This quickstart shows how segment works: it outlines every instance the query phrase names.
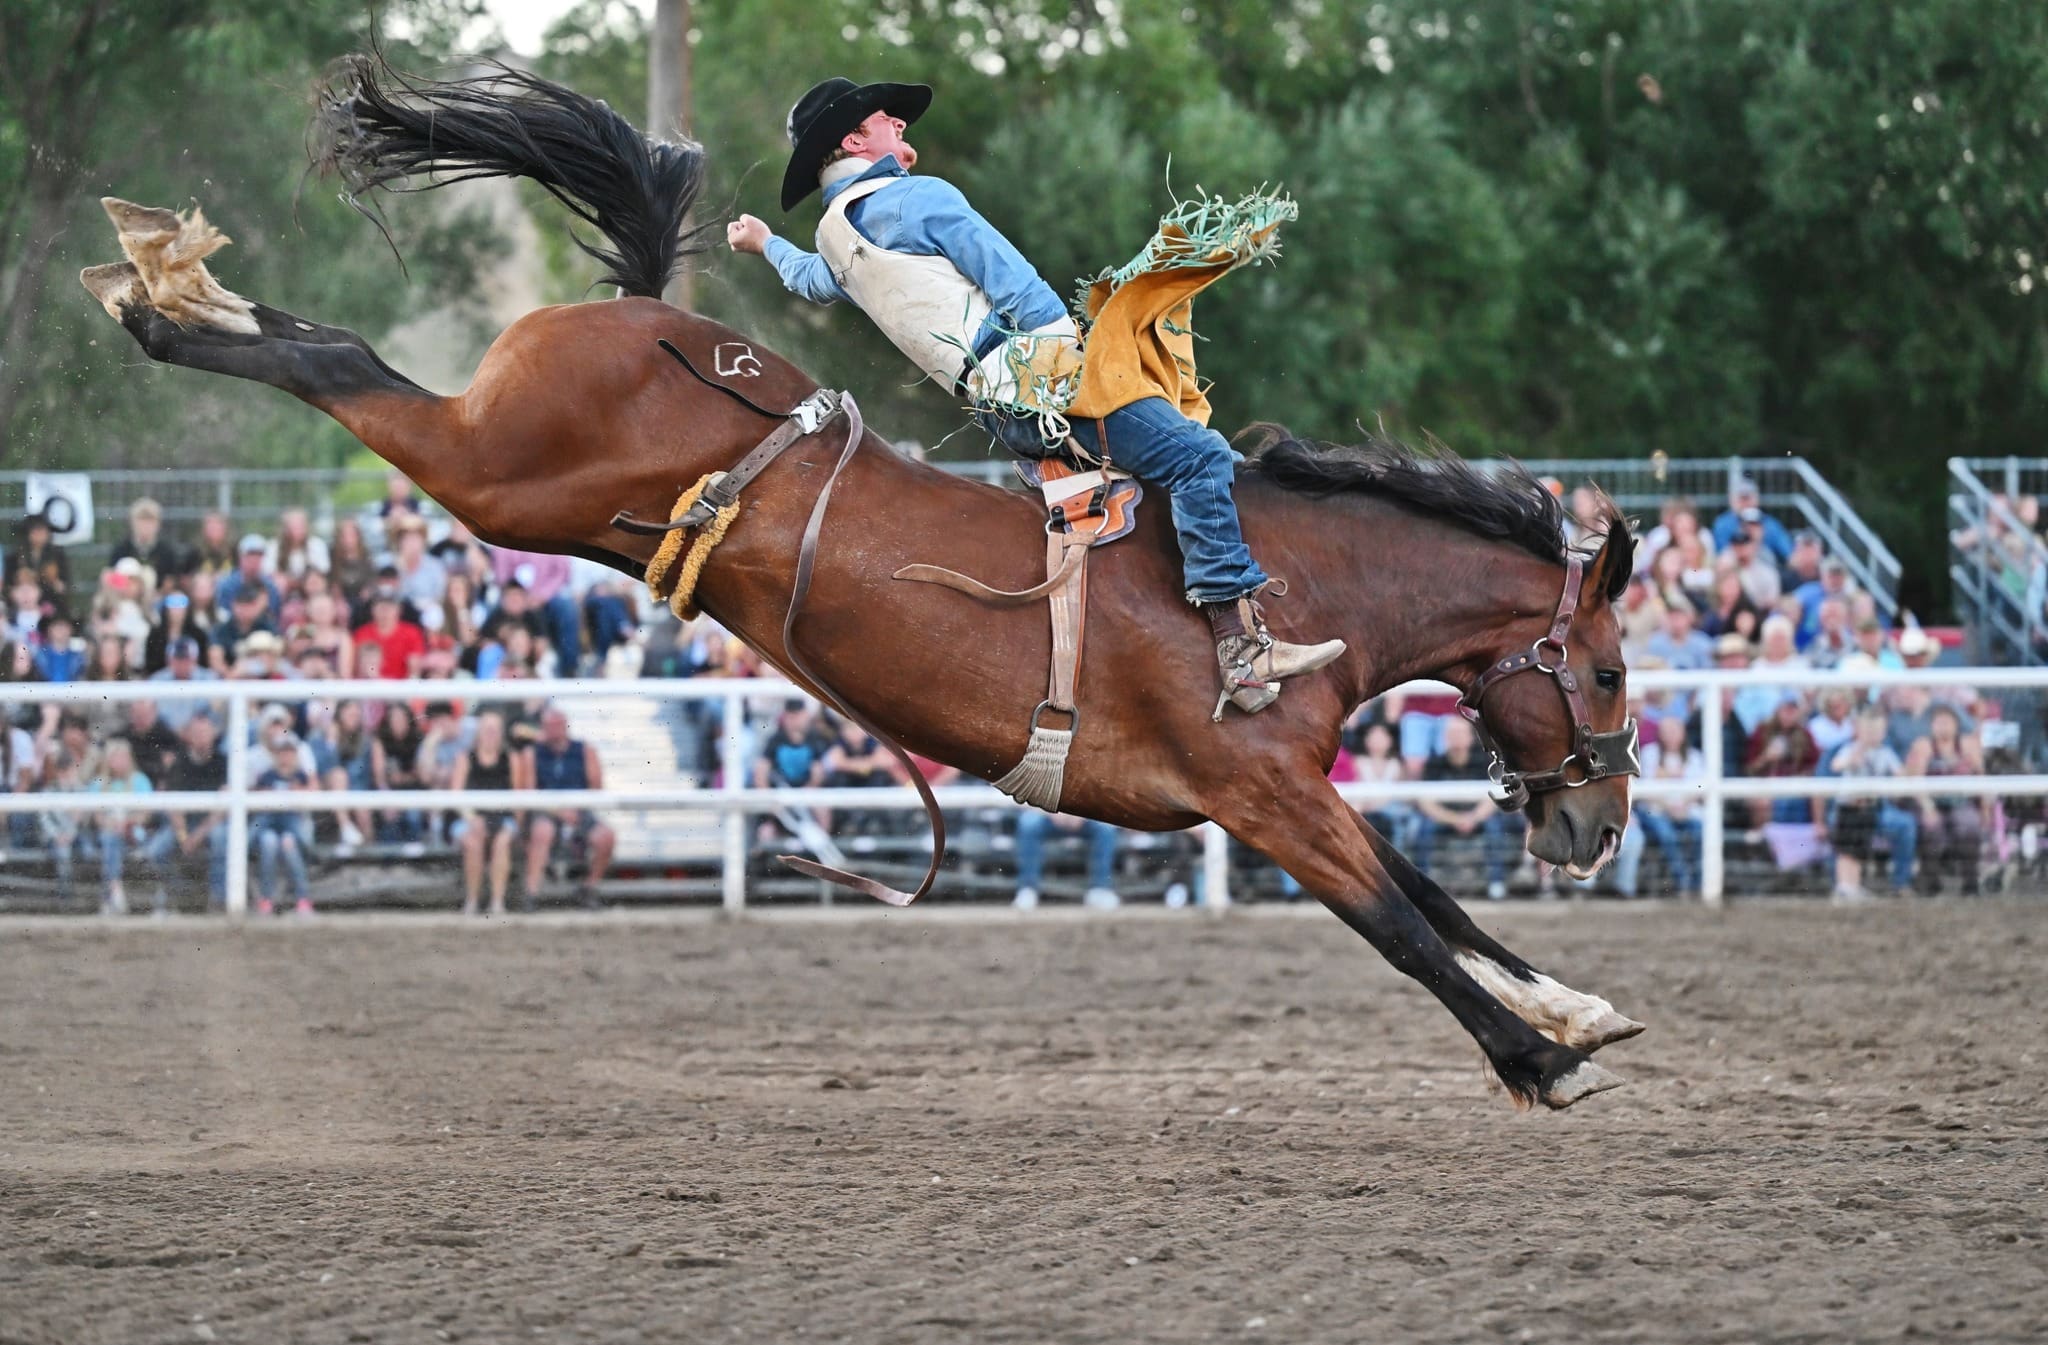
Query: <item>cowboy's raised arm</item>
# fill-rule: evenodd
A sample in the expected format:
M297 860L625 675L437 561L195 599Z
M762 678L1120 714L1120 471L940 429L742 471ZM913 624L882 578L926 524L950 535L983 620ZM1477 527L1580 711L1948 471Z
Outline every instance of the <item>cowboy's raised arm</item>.
M758 253L766 257L790 292L821 305L850 299L833 277L827 263L818 254L804 251L772 232L763 220L744 214L728 224L728 244L733 251Z

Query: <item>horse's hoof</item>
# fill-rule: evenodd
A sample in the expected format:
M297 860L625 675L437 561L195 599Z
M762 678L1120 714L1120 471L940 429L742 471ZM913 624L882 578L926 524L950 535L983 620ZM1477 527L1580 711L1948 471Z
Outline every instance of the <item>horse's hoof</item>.
M1591 1053L1606 1045L1631 1038L1645 1031L1647 1025L1631 1019L1608 1007L1585 1025L1574 1024L1565 1044L1584 1052Z
M147 305L146 289L135 264L126 261L85 268L80 273L80 282L116 321L121 319L125 308L143 307Z
M162 233L177 234L182 224L176 212L170 209L145 207L111 196L101 197L101 206L120 234L133 237L144 237Z
M1561 1110L1591 1095L1621 1086L1624 1081L1620 1076L1589 1060L1579 1065L1544 1088L1540 1098L1546 1106L1554 1110Z

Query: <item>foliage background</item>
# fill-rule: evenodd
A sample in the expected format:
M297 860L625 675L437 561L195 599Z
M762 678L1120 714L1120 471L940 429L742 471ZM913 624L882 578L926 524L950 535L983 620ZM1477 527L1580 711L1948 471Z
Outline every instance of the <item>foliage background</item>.
M1397 433L1433 432L1469 455L1616 456L1797 452L1816 460L1908 562L1908 601L1940 606L1946 457L2040 452L2048 389L2041 305L2048 285L2048 7L2031 0L1471 0L1466 4L1297 0L698 0L694 17L695 131L714 156L706 217L746 208L808 246L816 198L785 220L773 210L788 103L824 74L932 82L939 98L916 134L925 170L955 179L1057 287L1135 252L1173 191L1284 184L1304 206L1279 265L1232 276L1198 314L1221 429L1264 417L1337 439L1381 418ZM328 59L364 44L371 21L360 2L10 0L0 22L0 463L335 462L348 440L272 393L148 369L70 278L114 252L94 198L109 191L154 204L200 199L238 242L217 268L237 290L379 337L408 315L447 306L458 320L436 327L471 362L491 334L480 305L514 245L502 223L435 196L396 202L390 212L411 273L401 274L375 232L314 183L297 203L307 89ZM794 301L755 258L703 257L696 305L782 348L824 380L856 387L884 431L936 445L963 423L858 317ZM644 19L621 0L588 0L550 31L539 67L640 117L645 95ZM481 32L476 0L392 0L380 17L395 60L438 69ZM569 244L561 211L535 204L533 268L547 298L580 299L594 273ZM941 451L984 452L967 433Z

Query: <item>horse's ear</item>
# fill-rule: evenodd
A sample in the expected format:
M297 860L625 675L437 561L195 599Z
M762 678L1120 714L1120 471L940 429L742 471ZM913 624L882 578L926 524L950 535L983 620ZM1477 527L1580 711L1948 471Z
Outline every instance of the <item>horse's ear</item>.
M1608 529L1600 548L1587 567L1586 586L1591 591L1603 594L1609 602L1619 600L1633 575L1636 541L1628 521L1611 502L1607 502Z

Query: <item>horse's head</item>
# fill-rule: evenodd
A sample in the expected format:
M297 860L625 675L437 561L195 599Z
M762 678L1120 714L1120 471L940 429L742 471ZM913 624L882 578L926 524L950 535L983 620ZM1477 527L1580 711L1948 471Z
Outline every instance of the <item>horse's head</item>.
M1534 643L1506 650L1482 673L1460 704L1492 755L1497 802L1510 809L1526 807L1529 819L1528 851L1578 877L1590 877L1615 855L1629 818L1629 777L1638 772L1635 721L1629 717L1620 628L1613 605L1630 579L1635 541L1619 511L1602 497L1609 527L1601 547L1590 557L1575 555L1564 569L1554 615Z

